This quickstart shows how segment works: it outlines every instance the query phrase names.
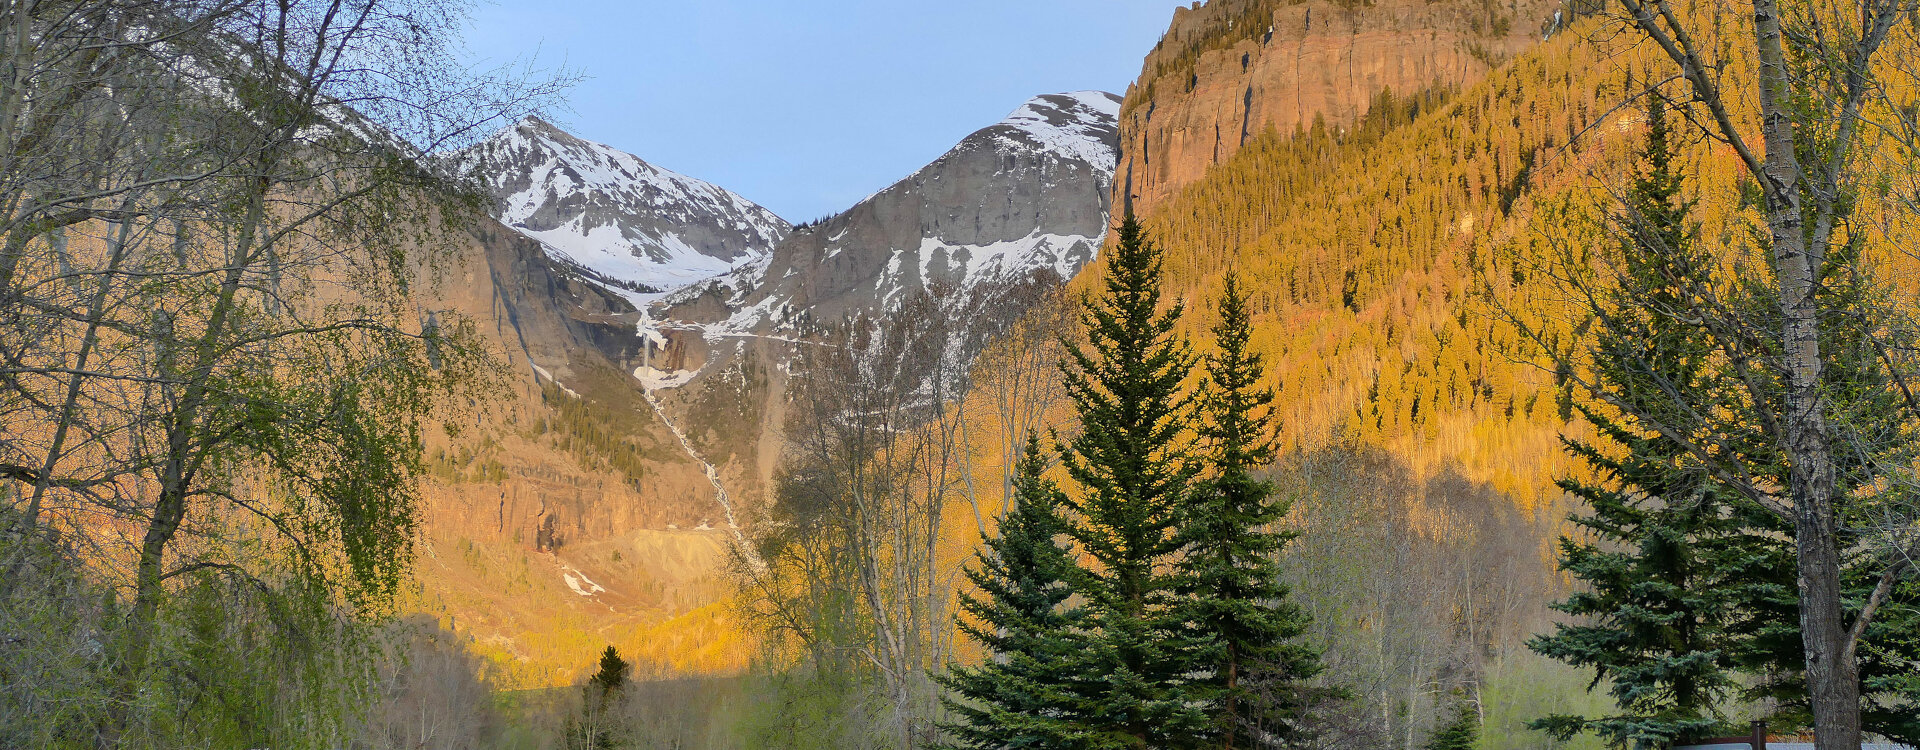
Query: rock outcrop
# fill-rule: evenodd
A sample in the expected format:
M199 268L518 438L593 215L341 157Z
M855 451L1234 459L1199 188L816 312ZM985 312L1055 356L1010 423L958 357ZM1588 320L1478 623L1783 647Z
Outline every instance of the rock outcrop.
M1144 214L1233 154L1251 137L1269 126L1286 132L1322 120L1330 127L1342 127L1365 115L1374 99L1385 89L1403 95L1434 87L1464 87L1554 30L1556 15L1566 12L1559 0L1375 0L1369 3L1277 0L1216 0L1176 9L1170 29L1146 59L1140 79L1129 89L1120 123L1123 150L1114 202Z

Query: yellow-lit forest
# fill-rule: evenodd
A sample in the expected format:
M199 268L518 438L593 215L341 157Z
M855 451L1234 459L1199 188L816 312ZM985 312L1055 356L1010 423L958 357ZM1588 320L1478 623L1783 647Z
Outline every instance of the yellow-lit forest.
M1633 123L1632 110L1616 111L1629 72L1571 32L1493 72L1487 81L1466 91L1382 92L1365 120L1346 130L1322 125L1301 133L1266 132L1145 219L1152 233L1168 250L1167 274L1191 305L1210 298L1229 269L1240 273L1254 292L1259 347L1274 361L1284 441L1299 448L1338 439L1385 446L1423 468L1454 461L1470 474L1532 503L1563 467L1555 437L1565 422L1545 374L1526 358L1515 330L1480 299L1484 291L1528 283L1526 272L1501 259L1500 246L1525 228L1527 211L1541 193L1579 188L1606 165L1623 169L1636 129L1595 123Z

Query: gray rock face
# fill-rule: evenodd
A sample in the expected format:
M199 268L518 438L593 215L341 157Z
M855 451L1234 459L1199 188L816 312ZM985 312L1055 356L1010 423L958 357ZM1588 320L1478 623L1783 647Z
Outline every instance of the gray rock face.
M790 225L770 211L714 185L653 166L639 158L604 145L579 139L536 117L529 117L470 147L445 156L459 172L474 175L494 201L493 214L505 224L541 242L552 255L603 283L632 292L664 292L759 261L790 231Z
M981 297L994 288L1050 276L1053 281L1069 279L1094 256L1106 232L1117 152L1119 97L1101 92L1076 92L1035 97L999 123L974 132L934 162L840 214L816 224L801 226L777 246L767 260L667 298L661 317L756 333L804 326L809 322L830 322L859 311L885 311L915 290L940 290ZM733 314L723 322L713 321L714 298L724 298Z

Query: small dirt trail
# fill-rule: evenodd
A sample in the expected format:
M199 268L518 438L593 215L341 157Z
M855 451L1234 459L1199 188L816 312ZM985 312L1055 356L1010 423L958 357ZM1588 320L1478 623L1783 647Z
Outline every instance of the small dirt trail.
M651 388L641 381L641 391L644 398L678 441L686 454L700 466L716 492L716 498L723 511L728 530L732 535L740 552L750 565L757 569L763 568L764 564L744 537L736 518L729 494L722 482L716 468L702 457L685 434L669 415Z

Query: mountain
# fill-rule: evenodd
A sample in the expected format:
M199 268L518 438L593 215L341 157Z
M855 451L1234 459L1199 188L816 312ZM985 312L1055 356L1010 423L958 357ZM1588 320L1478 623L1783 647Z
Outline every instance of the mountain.
M503 223L541 242L550 253L600 282L631 292L665 292L763 259L792 226L772 212L723 188L651 165L640 158L605 145L580 139L537 117L528 117L476 144L445 156L459 173L471 175L493 202L491 213Z
M1412 48L1452 35L1514 45L1511 60L1472 73L1470 81L1411 78L1389 89L1346 91L1341 97L1368 101L1365 112L1321 116L1322 128L1262 127L1190 181L1170 166L1143 183L1143 166L1177 159L1174 144L1160 144L1144 113L1208 112L1208 89L1165 85L1171 46L1203 50L1188 57L1201 76L1239 74L1241 53L1276 54L1284 36L1245 38L1247 22L1199 24L1245 2L1224 0L1178 15L1131 92L1121 126L1127 145L1122 168L1135 167L1134 201L1151 236L1171 249L1165 271L1171 291L1188 299L1209 299L1231 268L1254 295L1258 314L1254 345L1274 363L1283 440L1296 447L1339 438L1389 450L1424 471L1448 466L1532 505L1557 495L1550 478L1567 466L1556 439L1567 418L1540 372L1511 354L1525 348L1516 330L1476 302L1490 277L1538 279L1498 261L1546 184L1559 191L1580 180L1586 150L1606 142L1597 134L1569 143L1613 105L1605 99L1613 71L1572 32L1542 40L1539 28L1570 20L1557 4L1520 3L1505 23L1469 23L1485 6L1472 1L1405 4L1387 0L1354 16L1360 29L1406 22L1401 45ZM1310 7L1317 27L1325 12L1318 3L1274 9L1271 24L1299 29ZM1286 86L1255 87L1254 112L1276 112L1294 98ZM1631 151L1630 127L1607 131L1607 139L1628 138L1621 154ZM1292 91L1321 76L1302 70ZM1181 36L1200 25L1212 29L1209 37Z
M470 634L519 686L567 680L576 654L598 640L679 673L726 672L744 665L741 634L723 601L725 552L764 504L785 440L781 432L793 339L851 312L887 310L921 289L971 301L959 321L975 350L1000 322L1023 314L1019 290L1057 287L1092 259L1104 238L1117 153L1119 97L1080 92L1035 97L998 122L973 133L932 163L828 220L795 229L730 192L653 167L635 157L572 136L531 118L447 157L481 184L498 219L473 227L473 250L434 304L473 321L513 371L508 390L465 435L430 450L421 605Z
M1491 71L1563 26L1571 18L1562 0L1516 0L1494 4L1477 0L1378 0L1362 3L1316 0L1215 0L1175 9L1169 30L1144 60L1140 78L1129 87L1121 120L1124 161L1120 168L1120 203L1131 199L1140 214L1164 202L1270 127L1283 135L1321 123L1338 131L1365 117L1383 90L1406 98L1427 89L1463 89L1481 80Z
M803 333L855 313L889 311L914 292L934 292L976 311L1017 316L1025 307L992 304L1033 284L1056 284L1070 279L1095 256L1106 232L1118 147L1119 97L1105 92L1083 91L1033 97L1000 121L970 134L936 160L835 216L797 228L763 261L666 297L650 312L667 344L669 358L684 362L705 361L680 350L701 350L713 343L780 332Z
M621 638L624 651L690 672L729 669L745 658L727 651L725 633L693 639L644 639L651 647L627 646L626 634L672 623L696 633L711 621L726 590L721 575L730 539L704 466L687 453L629 375L628 358L642 347L629 296L585 276L526 234L482 217L451 241L465 245L450 264L425 270L419 287L431 295L429 311L469 322L504 370L473 413L457 413L462 430L429 438L421 519L418 607L473 637L478 648L496 662L503 685L543 686L571 679L576 657L602 638Z
M1489 316L1467 310L1474 280L1487 276L1479 240L1528 205L1530 187L1560 172L1546 160L1557 137L1590 124L1599 77L1565 39L1541 45L1533 15L1452 0L1417 6L1391 0L1351 12L1321 3L1219 1L1180 13L1126 99L1094 91L1038 96L961 140L936 160L830 218L794 228L724 190L659 171L637 159L528 119L455 156L486 188L504 225L483 233L490 255L459 309L482 324L518 372L506 414L432 457L437 477L427 514L424 607L455 621L525 685L552 684L606 642L681 674L740 669L747 627L730 619L722 570L728 545L763 517L784 447L789 368L800 340L851 314L889 312L923 291L949 299L968 354L1026 310L1026 289L1092 286L1115 201L1133 200L1167 254L1169 294L1190 301L1189 333L1199 333L1223 271L1234 267L1255 295L1258 348L1276 368L1282 436L1290 448L1349 437L1408 464L1416 480L1454 470L1525 505L1542 500L1544 479L1564 466L1552 442L1562 423L1542 376L1494 352L1512 342ZM1343 47L1348 77L1280 61ZM998 488L997 461L984 457L973 485ZM1211 146L1214 125L1237 132L1245 120L1249 135ZM1400 68L1366 62L1402 49ZM1563 97L1569 75L1579 78L1582 98ZM1179 144L1205 133L1204 151Z
M1550 440L1560 423L1537 378L1493 354L1446 344L1487 338L1485 316L1464 316L1475 230L1501 220L1507 192L1526 191L1531 155L1575 120L1569 103L1546 99L1570 54L1556 41L1555 58L1531 55L1555 3L1385 0L1353 9L1318 1L1220 0L1180 11L1125 99L1096 91L1038 96L965 138L933 162L832 217L794 228L720 188L694 189L633 158L530 119L454 156L483 182L502 222L541 242L557 268L513 286L531 307L552 308L579 346L560 354L515 334L535 375L523 386L533 399L496 448L476 453L444 489L433 535L443 549L431 589L480 639L532 668L559 667L561 634L588 631L691 672L728 668L733 659L700 655L739 636L720 621L712 580L735 507L748 527L769 496L780 453L792 343L852 314L889 312L924 291L948 300L970 352L1026 311L1025 290L1091 283L1116 201L1131 201L1168 249L1169 292L1194 303L1193 327L1225 268L1239 268L1255 293L1260 348L1276 366L1289 447L1349 434L1426 470L1457 461L1467 476L1530 499L1557 464ZM1527 110L1551 114L1516 138L1498 137L1489 126ZM700 635L666 646L657 637L667 622ZM506 486L479 477L489 461L505 467Z

